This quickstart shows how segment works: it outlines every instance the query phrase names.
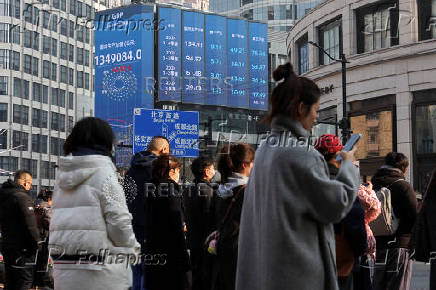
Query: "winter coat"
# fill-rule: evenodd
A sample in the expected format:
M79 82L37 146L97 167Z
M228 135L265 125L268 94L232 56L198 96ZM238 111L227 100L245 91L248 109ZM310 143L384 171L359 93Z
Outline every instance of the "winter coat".
M248 181L248 178L239 173L234 172L225 184L221 184L218 189L218 196L213 206L216 209L218 222L216 228L220 230L220 236L216 246L217 256L213 258L211 280L212 285L211 290L234 290L235 288L238 253L238 243L239 237L240 221L244 197L245 187ZM229 207L230 209L226 217Z
M54 271L55 289L128 289L133 281L129 263L133 263L139 250L139 245L134 237L131 221L132 217L126 205L124 193L117 179L116 169L109 157L100 155L74 156L60 157L53 197L49 244L52 256L55 260ZM99 264L95 263L97 256Z
M359 184L359 171L350 161L344 161L335 180L330 179L327 164L322 155L309 144L308 140L310 133L304 129L300 122L294 120L287 116L273 117L271 134L262 143L256 153L254 164L245 193L240 226L236 290L295 289L303 290L324 289L338 289L335 261L335 245L333 223L339 222L351 208L356 197ZM295 138L300 138L298 142Z
M404 175L402 171L396 168L384 165L378 170L372 178L373 187L375 191L383 187L389 186L391 193L391 202L394 214L399 220L399 225L397 231L393 236L383 237L376 237L377 245L377 249L386 249L389 242L394 240L396 241L395 245L398 247L407 248L410 240L411 232L417 216L417 198L412 186L406 181L396 181L400 179L404 179Z
M436 172L434 172L431 179L422 202L421 207L414 226L410 244L413 254L413 259L421 262L428 263L432 257L434 260L436 249Z
M159 289L164 290L183 290L186 277L186 273L190 268L189 259L183 226L182 197L182 193L179 188L178 184L171 180L152 180L156 188L153 194L149 194L145 203L145 237L146 241L144 250L145 258L144 262L145 266L145 288L155 290Z
M30 254L36 252L40 239L39 230L37 226L32 199L28 192L20 185L9 179L2 186L0 193L0 225L2 233L2 243L3 251L13 250L14 251L26 252Z
M151 178L152 162L158 157L149 151L143 151L135 154L131 162L131 166L125 175L123 187L125 191L128 208L133 217L132 223L136 238L140 243L143 248L144 243L144 231L145 221L144 206L145 184L151 182Z
M213 198L216 194L216 190L210 182L203 180L194 180L193 184L185 188L183 195L183 201L185 217L188 231L187 230L187 235L190 249L204 249L204 243L207 237L214 229L214 214L211 212L212 206L211 206Z
M364 210L360 202L359 198L356 198L351 209L340 223L334 225L336 244L336 252L338 277L348 277L351 273L354 263L359 260L357 258L364 254L368 246L367 241L367 237L364 218ZM339 169L332 164L328 163L330 177L336 178L339 171Z

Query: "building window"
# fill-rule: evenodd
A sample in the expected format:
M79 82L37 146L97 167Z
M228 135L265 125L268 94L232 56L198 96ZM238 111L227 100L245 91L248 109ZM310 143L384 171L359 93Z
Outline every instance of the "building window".
M51 38L44 35L43 38L43 53L46 54L50 54L51 42Z
M60 24L60 34L65 35L63 36L67 36L67 21L66 19L61 17Z
M28 125L29 119L29 107L27 106L14 104L13 107L13 122L16 123L26 125Z
M0 49L0 68L3 69L9 69L9 61L10 57L9 50L4 49Z
M8 114L8 104L6 103L0 103L0 122L7 122L8 118L7 120Z
M52 31L57 33L58 19L57 15L56 14L52 14L51 17L51 29Z
M32 89L33 93L32 93L34 101L41 102L41 96L42 92L41 88L41 84L33 82L32 85Z
M0 149L7 149L8 147L7 130L3 129L4 130L0 130Z
M78 17L82 17L83 15L83 3L79 1L77 1L77 15Z
M57 64L53 63L50 65L52 66L51 69L51 80L56 81L57 81Z
M59 156L60 155L59 144L59 139L55 137L50 137L50 154L53 155Z
M29 99L29 82L26 80L22 80L18 78L14 78L14 96L17 97L25 99Z
M33 32L33 49L35 50L39 50L39 33L37 32Z
M69 55L69 61L75 62L74 61L74 46L71 44L69 44L69 51L68 49Z
M419 34L419 40L425 40L429 39L436 38L436 0L426 0L424 1L417 1L418 9Z
M45 85L43 85L42 94L42 99L44 104L48 104L48 87Z
M79 88L83 88L83 72L81 71L77 71L77 87Z
M85 49L84 52L84 65L89 67L89 51Z
M83 42L84 40L84 26L80 25L78 25L77 30L77 40Z
M40 109L32 108L32 126L35 127L41 128L41 111Z
M43 28L49 29L50 21L50 13L46 11L41 12L43 13Z
M60 9L65 12L66 12L66 0L60 0Z
M74 96L73 92L69 92L68 103L68 108L72 110L74 109Z
M308 38L307 33L306 35L302 37L296 42L298 50L298 62L299 74L303 74L309 70L309 64L308 43Z
M65 132L65 115L61 114L59 114L59 131L64 132Z
M74 126L74 120L72 116L68 116L68 129L67 127L68 133L71 133Z
M66 43L61 41L60 44L60 58L66 60L67 60L67 47L68 47Z
M24 7L23 12L24 20L27 22L32 23L32 5L27 3L24 3Z
M0 23L0 43L9 43L9 33L10 35L9 28L9 24L4 23Z
M32 31L28 30L26 30L25 29L24 34L23 38L24 36L23 43L24 47L28 48L32 48L32 33L33 35Z
M66 102L66 91L62 89L59 89L59 93L58 98L59 106L63 108L65 108Z
M69 34L70 38L74 39L74 34L75 26L73 21L71 20L69 20Z
M76 0L70 0L70 2L69 13L73 15L76 15Z
M46 154L47 152L47 136L38 134L32 134L32 151L38 153L42 153Z
M20 40L21 33L20 30L21 29L20 26L16 25L16 26L11 27L10 33L11 41L12 43L19 44L21 43Z
M39 26L39 21L40 17L39 14L40 16L39 8L35 7L33 7L33 16L32 23L37 26Z
M8 77L4 76L0 76L0 95L8 95Z
M85 8L86 6L86 18L89 20L93 19L92 18L92 10L90 5L86 5Z
M70 85L74 85L74 70L71 68L69 68L69 73L68 75L69 79L69 83Z
M40 164L40 175L41 179L49 179L49 167L50 163L47 161L41 161Z
M60 82L63 83L67 84L68 83L67 74L67 67L61 65L60 68Z
M53 38L51 40L51 52L52 56L56 57L57 55L57 40Z
M14 70L19 71L20 69L20 54L19 52L11 51L11 69Z
M35 57L32 57L32 75L37 76L39 75L39 59Z
M77 48L77 53L76 51L77 57L77 64L83 65L83 48Z
M25 54L24 53L23 70L24 72L30 74L32 74L31 63L32 65L32 56Z
M89 75L88 73L84 73L84 88L88 90L89 90Z
M393 2L387 4L372 6L368 8L363 8L357 11L358 42L358 53L367 52L393 46L398 44L398 37L397 33L398 29L398 3Z
M20 6L21 1L19 0L12 0L12 6L13 4L12 11L12 16L18 19L20 19L21 13L20 7L21 5Z
M84 31L84 41L85 43L89 43L90 41L90 29L89 31L88 27L85 26Z
M18 157L11 157L3 156L1 157L0 158L0 168L12 172L16 172L14 171L18 170Z
M46 60L43 60L43 78L50 79L50 62Z
M19 147L18 148L14 150L28 151L29 147L28 146L29 141L28 137L28 133L13 130L13 148Z
M51 103L49 104L57 106L59 105L59 100L58 102L59 96L59 92L57 88L51 88Z
M340 55L341 47L341 20L329 24L320 28L319 33L320 43L323 49L328 53L335 59L339 59ZM327 55L320 50L320 54L319 57L321 65L325 65L335 61L330 59Z

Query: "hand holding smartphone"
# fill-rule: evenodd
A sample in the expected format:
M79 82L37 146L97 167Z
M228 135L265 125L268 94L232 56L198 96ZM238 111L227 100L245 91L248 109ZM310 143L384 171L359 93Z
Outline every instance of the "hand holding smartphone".
M347 142L343 148L342 151L347 152L351 151L360 139L362 135L360 134L354 134ZM342 156L340 155L339 154L336 158L337 161L341 161L342 160Z

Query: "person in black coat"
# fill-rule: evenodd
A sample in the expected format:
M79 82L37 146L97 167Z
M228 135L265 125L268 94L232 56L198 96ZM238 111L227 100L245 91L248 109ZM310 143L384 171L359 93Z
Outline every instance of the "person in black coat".
M8 179L3 185L0 191L0 225L2 232L2 252L4 256L6 276L6 289L23 290L28 289L32 286L34 270L33 266L38 248L38 244L40 240L39 230L37 226L32 199L28 192L32 184L32 177L31 173L25 170L20 170L15 173L14 181Z
M364 210L357 196L352 207L347 215L338 223L334 225L335 236L336 240L336 261L339 289L343 290L348 289L353 289L353 269L358 268L359 262L359 257L364 254L367 249L367 236L364 218ZM324 134L317 141L315 147L323 156L327 163L331 179L336 179L341 163L335 159L343 147L338 137L332 134Z
M408 248L412 231L417 215L417 198L412 186L404 179L409 165L408 159L403 153L391 152L385 158L385 165L378 169L372 178L373 188L376 191L383 187L389 187L391 194L391 204L395 217L399 219L399 225L394 235L390 236L376 236L376 241L377 245L376 252L376 263L386 265L376 267L374 281L375 289L408 289L410 283L412 267L412 263L409 259L409 252Z
M148 145L147 150L136 153L132 158L131 165L124 178L123 182L123 186L126 196L126 200L129 210L132 215L132 224L136 239L141 244L142 254L144 247L144 241L145 221L144 206L145 184L150 183L152 174L152 163L160 154L169 154L169 142L165 137L159 136L155 136ZM142 274L143 265L132 265L133 281L132 290L139 290L143 288L143 272Z
M174 157L167 155L161 155L152 163L152 180L155 190L146 196L145 209L145 256L144 260L145 268L145 288L148 290L184 290L187 286L187 273L190 269L189 257L183 227L182 194L178 184L180 174L180 162Z
M216 196L216 188L210 183L215 174L214 163L212 159L207 157L198 157L191 163L191 170L195 178L193 183L184 190L184 201L185 217L187 225L187 234L189 247L191 255L192 269L192 290L206 290L210 286L207 258L204 248L204 244L207 237L214 229L214 222L215 218L212 210L211 204L214 196Z

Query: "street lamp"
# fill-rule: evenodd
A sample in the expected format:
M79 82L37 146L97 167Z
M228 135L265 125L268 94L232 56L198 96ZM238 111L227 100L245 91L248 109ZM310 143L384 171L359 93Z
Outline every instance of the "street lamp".
M341 62L342 66L342 91L343 113L343 118L339 121L338 125L342 132L342 141L344 145L352 133L350 126L350 122L347 116L347 103L346 80L346 64L349 63L346 59L344 52L340 54L340 59L336 59L333 57L317 43L310 41L307 42L319 49L332 60L335 61Z

